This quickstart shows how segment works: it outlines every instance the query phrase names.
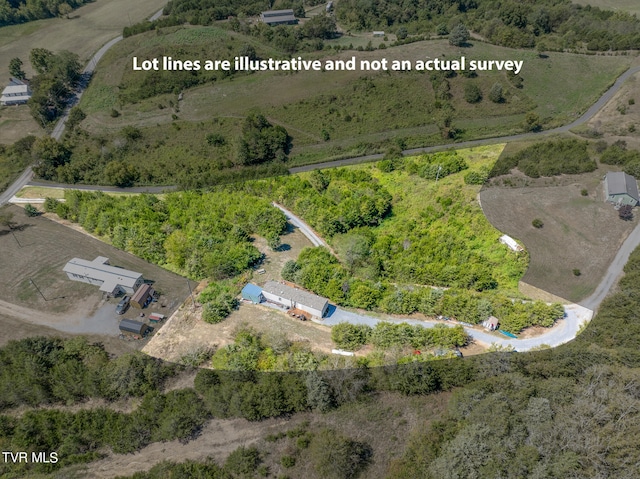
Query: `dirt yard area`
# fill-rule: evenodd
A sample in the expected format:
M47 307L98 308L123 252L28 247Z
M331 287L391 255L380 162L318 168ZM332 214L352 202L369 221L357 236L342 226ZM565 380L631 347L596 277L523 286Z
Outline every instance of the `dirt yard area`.
M619 140L625 140L630 148L640 149L640 74L636 74L626 82L620 90L581 130L601 135L610 143Z
M12 213L17 226L11 233L6 227L0 230L0 316L25 323L25 327L16 329L8 328L4 330L2 341L23 337L28 332L52 329L68 333L94 335L117 338L119 321L124 317L135 318L141 311L131 307L122 317L114 312L119 298L105 298L96 286L70 280L62 270L67 261L74 257L93 259L98 256L104 256L110 259L111 264L142 273L146 279L154 282L154 288L161 293L159 301L143 311L145 315L154 311L170 316L190 293L186 279L111 246L83 233L42 216L30 218L25 215L22 208L11 206L5 210ZM124 350L137 346L129 345Z
M290 341L307 343L313 350L329 354L333 346L330 335L330 328L308 321L303 322L288 316L284 313L265 306L241 303L240 307L221 323L211 324L202 321L200 308L193 309L191 304L187 303L171 318L143 349L144 353L170 361L177 362L186 355L205 348L222 347L233 342L234 335L241 327L249 327L266 336L273 335L285 335ZM263 238L258 237L254 238L254 245L267 256L265 261L257 267L253 274L252 282L262 285L269 280L280 280L280 272L285 262L296 259L303 248L312 245L298 229L290 227L289 232L282 237L282 247L276 252L270 250ZM204 287L204 283L199 286L198 291ZM257 272L264 269L264 273Z
M568 300L575 302L588 296L601 280L620 246L637 223L637 217L630 221L620 220L613 206L604 202L602 178L606 172L601 168L592 173L581 175L565 175L553 178L526 179L521 175L511 175L508 179L513 186L505 186L503 177L494 180L491 186L483 188L480 195L483 211L490 222L499 230L523 242L530 255L530 266L521 281ZM532 221L537 218L543 222L543 228L532 227ZM581 196L582 189L587 189L588 196Z

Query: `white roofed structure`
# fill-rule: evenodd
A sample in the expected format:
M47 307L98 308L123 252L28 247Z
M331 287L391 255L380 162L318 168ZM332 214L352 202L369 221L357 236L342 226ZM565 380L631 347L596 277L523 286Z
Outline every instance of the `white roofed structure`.
M5 106L23 104L27 102L32 97L32 92L27 84L17 79L11 79L9 84L2 92L0 99L0 105Z
M64 266L63 270L71 280L83 282L100 286L99 290L111 294L116 294L120 292L131 294L135 292L144 280L141 273L131 271L115 266L109 265L108 258L100 256L91 261L78 258L73 258Z
M499 238L500 243L507 245L511 250L518 252L523 251L523 247L518 244L514 239L507 235L503 235Z
M315 294L274 281L269 281L262 287L262 293L265 299L272 302L283 305L289 308L295 308L306 312L315 317L322 318L326 313L328 306L328 300Z

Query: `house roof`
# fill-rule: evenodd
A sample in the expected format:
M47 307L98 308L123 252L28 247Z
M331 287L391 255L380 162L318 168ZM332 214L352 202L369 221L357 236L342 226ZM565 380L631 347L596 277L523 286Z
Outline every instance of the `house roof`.
M262 292L262 288L258 286L251 283L249 283L242 289L241 294L244 296L255 297L259 296Z
M640 196L638 192L638 186L635 178L623 172L609 172L606 176L607 189L608 195L627 194L637 201L640 201Z
M146 300L147 296L151 295L153 291L151 286L148 284L142 284L138 289L133 295L131 299L131 303L140 303Z
M276 23L280 23L297 22L297 19L296 19L292 9L286 10L278 10L262 12L261 17L262 21L267 24Z
M30 91L28 86L24 84L20 85L10 85L4 88L3 92L2 90L2 95L29 95Z
M121 268L105 264L106 257L98 257L92 261L76 258L71 259L63 268L64 272L78 275L104 281L106 283L113 283L133 288L140 277L142 277L142 273L134 272Z
M263 286L263 291L272 294L294 301L299 304L318 310L322 311L327 303L327 299L306 291L301 290L275 281L269 281Z
M499 322L498 318L497 318L494 316L490 316L485 320L484 324L490 324L496 326Z

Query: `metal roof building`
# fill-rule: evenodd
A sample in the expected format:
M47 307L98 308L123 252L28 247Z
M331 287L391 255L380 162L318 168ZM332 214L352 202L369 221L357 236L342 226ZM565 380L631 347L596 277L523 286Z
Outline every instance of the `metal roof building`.
M255 304L259 304L264 299L262 294L262 290L259 286L249 283L241 290L241 297L246 300L253 302Z
M638 192L638 186L635 178L623 172L608 172L605 178L604 185L606 201L616 204L625 205L637 206L640 201L640 196Z
M325 315L328 307L328 301L327 299L306 291L291 287L282 283L274 281L268 281L262 289L262 295L268 300L292 308L296 308L306 312L313 316L321 318Z
M148 284L142 284L133 295L129 303L134 307L141 309L145 307L152 298L154 293L154 289Z
M2 92L0 99L0 105L5 106L23 104L27 102L32 97L32 92L27 84L17 79L11 79L9 84Z
M109 265L108 258L99 256L92 261L77 258L73 258L64 266L63 270L71 280L78 281L100 286L100 291L106 292L110 294L116 294L121 291L126 293L133 294L143 282L143 277L141 273L131 271L121 268Z
M127 319L123 319L120 323L119 327L120 331L125 332L136 334L142 336L148 330L148 325L144 323L138 321Z
M282 10L266 11L261 13L261 21L266 24L270 26L288 24L297 24L298 20L295 18L294 13L292 9L285 9L287 10Z

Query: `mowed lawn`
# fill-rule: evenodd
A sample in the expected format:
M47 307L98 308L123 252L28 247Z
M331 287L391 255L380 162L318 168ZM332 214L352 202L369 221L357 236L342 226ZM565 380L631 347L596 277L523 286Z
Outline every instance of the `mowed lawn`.
M528 186L524 186L524 176L512 184L521 186L493 186L483 188L480 194L483 211L491 223L498 229L523 242L530 255L529 267L522 281L571 301L579 301L591 294L602 278L620 246L637 223L637 218L631 221L620 220L612 205L604 202L601 179L607 171L600 168L594 172L581 175L565 175L555 178L527 179ZM532 221L537 218L543 222L543 227L538 229L532 226ZM582 196L582 189L586 189L589 196Z
M149 17L165 6L167 0L100 0L85 5L71 13L69 18L51 18L18 25L7 26L0 28L0 78L4 83L9 77L8 67L10 59L17 57L22 60L27 77L31 77L34 73L29 62L29 53L34 48L45 48L52 51L68 50L78 54L84 65L99 48L113 38L121 34L124 27L143 20ZM42 129L30 116L28 106L0 108L0 143L10 143L28 134L35 134ZM0 89L6 85L2 84Z
M30 218L25 215L22 208L11 206L3 210L13 213L17 227L12 234L4 227L0 228L0 301L39 312L51 313L56 317L68 317L70 321L90 317L104 298L97 286L69 280L62 269L67 262L74 257L91 260L98 256L106 256L112 265L142 273L145 279L154 281L154 288L164 295L156 305L168 317L190 293L186 279L109 245L77 230L53 221L43 216ZM61 325L51 324L54 328ZM41 295L33 284L39 288Z

